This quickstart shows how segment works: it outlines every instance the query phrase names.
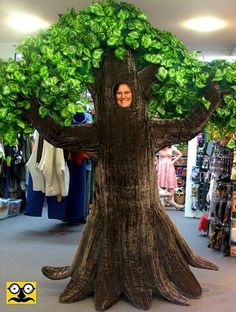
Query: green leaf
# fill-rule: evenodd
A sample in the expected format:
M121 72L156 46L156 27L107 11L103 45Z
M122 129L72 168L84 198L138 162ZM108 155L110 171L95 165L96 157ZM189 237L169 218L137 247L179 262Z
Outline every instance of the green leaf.
M178 104L176 107L176 112L179 114L183 114L183 110L181 105Z
M87 57L91 58L91 51L87 48L83 48L83 51L84 55L89 56Z
M72 123L71 119L69 118L68 118L64 120L63 125L66 127L70 126Z
M224 75L224 71L220 70L222 69L217 68L215 74L214 78L211 80L215 81L219 81L222 80Z
M100 66L100 62L98 60L94 59L92 59L92 64L94 68L99 68Z
M232 118L229 123L230 126L235 129L236 127L236 118Z
M103 8L101 4L97 3L94 4L90 6L89 7L87 10L87 11L97 15L100 16L104 16L105 14L103 10Z
M158 106L157 109L157 113L158 111L161 115L165 115L166 111L165 110L162 106Z
M46 66L41 66L39 72L40 76L44 78L47 78L49 76L48 67Z
M118 18L122 20L128 19L130 15L128 11L126 10L120 9L120 11L118 13Z
M161 81L162 81L166 78L168 74L168 70L165 69L167 68L165 68L161 66L162 67L159 67L157 74L155 76Z
M26 126L24 122L20 120L17 120L17 124L20 128L25 129Z
M11 91L11 92L15 93L19 93L20 92L20 88L19 84L18 84L14 82L12 82L12 84L11 82L9 86Z
M169 102L173 99L174 95L174 90L170 88L169 90L168 88L165 94L165 98L166 102Z
M25 75L24 75L19 71L14 71L14 74L13 74L16 80L22 82L24 82L26 79Z
M10 166L12 158L11 160L11 156L7 156L6 159L6 163L9 167ZM8 135L6 135L4 139L6 139L6 141L9 142L7 139L8 139Z
M3 88L2 94L5 95L9 95L11 92L11 90L9 86L5 85Z
M226 95L225 97L224 95L224 100L227 105L231 107L236 107L236 101L234 97L235 96L230 95Z
M52 94L59 94L60 90L56 85L54 85L50 87L50 90Z
M146 49L152 45L152 39L151 35L150 35L144 34L146 35L143 35L141 40L142 44L142 46Z
M170 78L171 78L175 77L175 73L176 75L175 70L174 68L170 68L168 71L168 74Z
M236 69L232 68L226 68L225 71L226 71L225 78L228 82L233 83L235 83Z
M224 116L229 116L231 114L230 110L226 107L218 107L216 110L216 111L219 115L219 116L223 117Z
M236 148L236 141L234 139L230 139L226 146L227 148L232 149Z
M160 50L162 46L161 43L162 42L156 41L152 41L152 47L156 49Z
M22 104L24 108L24 109L28 110L30 107L30 103L26 101L23 101Z
M26 134L30 134L34 132L34 129L30 127L25 126L27 127L24 129L24 133Z
M144 57L144 59L148 62L155 64L160 64L162 60L162 56L159 54L145 54Z
M147 16L143 13L140 13L138 16L138 18L146 21L147 20Z
M39 114L41 118L44 118L49 115L48 109L42 106L40 106L39 110Z
M54 54L54 49L51 47L47 45L45 46L41 46L41 48L40 48L42 53L49 59L52 59Z
M206 85L206 83L200 79L197 78L195 82L196 86L200 89L204 88Z
M126 49L121 47L118 48L114 50L116 51L114 53L116 57L117 58L122 60L126 54Z
M110 16L112 16L114 14L115 10L115 8L111 6L106 7L104 9L105 15Z
M74 76L75 75L76 67L68 67L67 69L68 73L70 76Z
M203 97L202 100L203 104L207 110L209 110L211 106L211 102L207 100Z
M65 118L69 116L70 114L67 107L65 109L64 107L61 111L61 116Z
M0 108L0 119L4 119L6 117L8 110L7 108Z
M14 72L16 68L16 64L12 62L10 62L7 64L6 71L6 72L13 73Z
M115 33L117 34L112 34L112 35L107 41L107 45L110 46L114 46L119 45L122 41L120 34Z
M103 53L104 53L102 49L95 49L93 52L93 56L92 54L93 59L99 60L100 62Z

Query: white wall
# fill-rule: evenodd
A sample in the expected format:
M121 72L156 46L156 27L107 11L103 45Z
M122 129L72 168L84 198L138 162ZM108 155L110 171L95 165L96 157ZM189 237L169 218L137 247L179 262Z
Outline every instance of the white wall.
M193 185L191 178L192 166L196 166L197 150L197 136L188 142L188 154L187 167L186 186L185 205L185 217L194 217L199 218L202 216L202 212L197 210L198 211L194 211L190 208L192 208L192 183Z
M5 43L0 43L0 58L4 60L8 60L10 58L14 59L15 53L15 47L18 45L15 43L7 43L3 42Z

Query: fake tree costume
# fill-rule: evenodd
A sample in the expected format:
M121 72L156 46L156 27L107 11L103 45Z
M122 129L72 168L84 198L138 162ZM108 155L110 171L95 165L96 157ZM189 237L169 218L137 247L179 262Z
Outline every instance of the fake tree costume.
M27 38L17 49L23 54L23 59L17 62L11 61L1 63L1 83L0 132L3 139L10 144L17 144L16 133L29 133L34 126L43 137L53 145L69 150L86 152L96 160L94 198L94 205L72 265L61 267L43 267L43 274L52 279L71 278L60 298L60 302L75 302L94 294L96 310L106 310L123 295L139 308L147 310L150 306L152 294L157 293L172 302L188 305L187 297L196 298L201 295L201 287L188 266L217 270L216 265L193 253L172 222L160 202L154 166L154 153L162 147L191 139L203 129L211 117L214 127L220 125L229 131L235 131L235 63L220 61L207 64L197 60L194 54L189 54L182 44L173 34L153 28L143 13L130 4L108 0L96 3L81 12L71 10L48 30ZM83 91L90 90L96 110L96 121L91 124L71 126L72 116L83 108L77 101L83 102ZM113 87L119 82L127 82L133 90L134 101L129 108L118 107L113 96Z

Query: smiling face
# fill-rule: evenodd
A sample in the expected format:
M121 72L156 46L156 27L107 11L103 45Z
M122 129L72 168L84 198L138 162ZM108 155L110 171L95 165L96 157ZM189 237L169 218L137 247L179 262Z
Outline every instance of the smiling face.
M121 83L118 88L116 92L115 93L115 98L118 105L125 108L125 107L129 107L131 105L133 98L132 90L131 89L129 85L125 83Z

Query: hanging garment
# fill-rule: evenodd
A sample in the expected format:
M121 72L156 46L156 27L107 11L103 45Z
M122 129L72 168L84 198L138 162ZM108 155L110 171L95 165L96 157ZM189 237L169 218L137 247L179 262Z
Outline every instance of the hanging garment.
M37 160L38 149L39 141L39 134L36 130L35 135L35 142L33 150L31 155L27 163L26 162L26 166L28 169L32 178L33 188L34 191L40 191L44 193L45 193L45 183L44 178L41 171L39 170Z
M67 205L67 197L61 197L59 200L58 196L51 196L45 197L44 193L40 191L34 191L33 188L33 183L31 175L29 174L26 203L24 214L24 215L28 216L41 217L43 211L45 200L46 199L47 210L48 214L48 218L53 219L64 220L65 218L65 213Z
M64 153L63 149L55 147L49 143L45 139L43 143L43 148L42 155L38 168L41 172L44 178L45 182L45 192L46 196L54 196L58 195L67 196L69 188L69 171L64 157Z
M57 178L55 167L55 147L47 142L48 141L44 140L43 145L42 157L38 165L38 168L42 174L44 178L45 184L45 194L48 196L54 196L60 194L60 187L59 182Z
M87 171L87 163L88 155L84 153L78 153L74 152L70 154L70 160L68 160L68 166L70 173L70 182L68 198L68 205L66 211L66 221L73 223L82 222L86 222L86 218L88 214L88 191L87 178L88 180ZM93 121L91 114L83 112L85 113L78 113L74 116L72 121L74 125L85 124Z
M5 155L4 146L2 142L0 142L0 158L4 159L5 157Z
M172 189L177 187L177 181L176 177L175 168L172 162L172 149L170 148L169 147L168 151L162 151L162 149L159 153L159 157L158 176L158 182L160 187L163 188Z
M42 215L43 205L44 207L45 194L41 191L35 191L33 188L33 180L30 172L29 174L27 190L26 203L24 214L28 216L30 216L41 217Z
M70 182L68 198L66 213L66 221L73 223L82 222L86 222L86 218L88 214L87 192L86 175L86 158L84 158L81 164L77 164L74 160L68 160L68 165L70 172Z

